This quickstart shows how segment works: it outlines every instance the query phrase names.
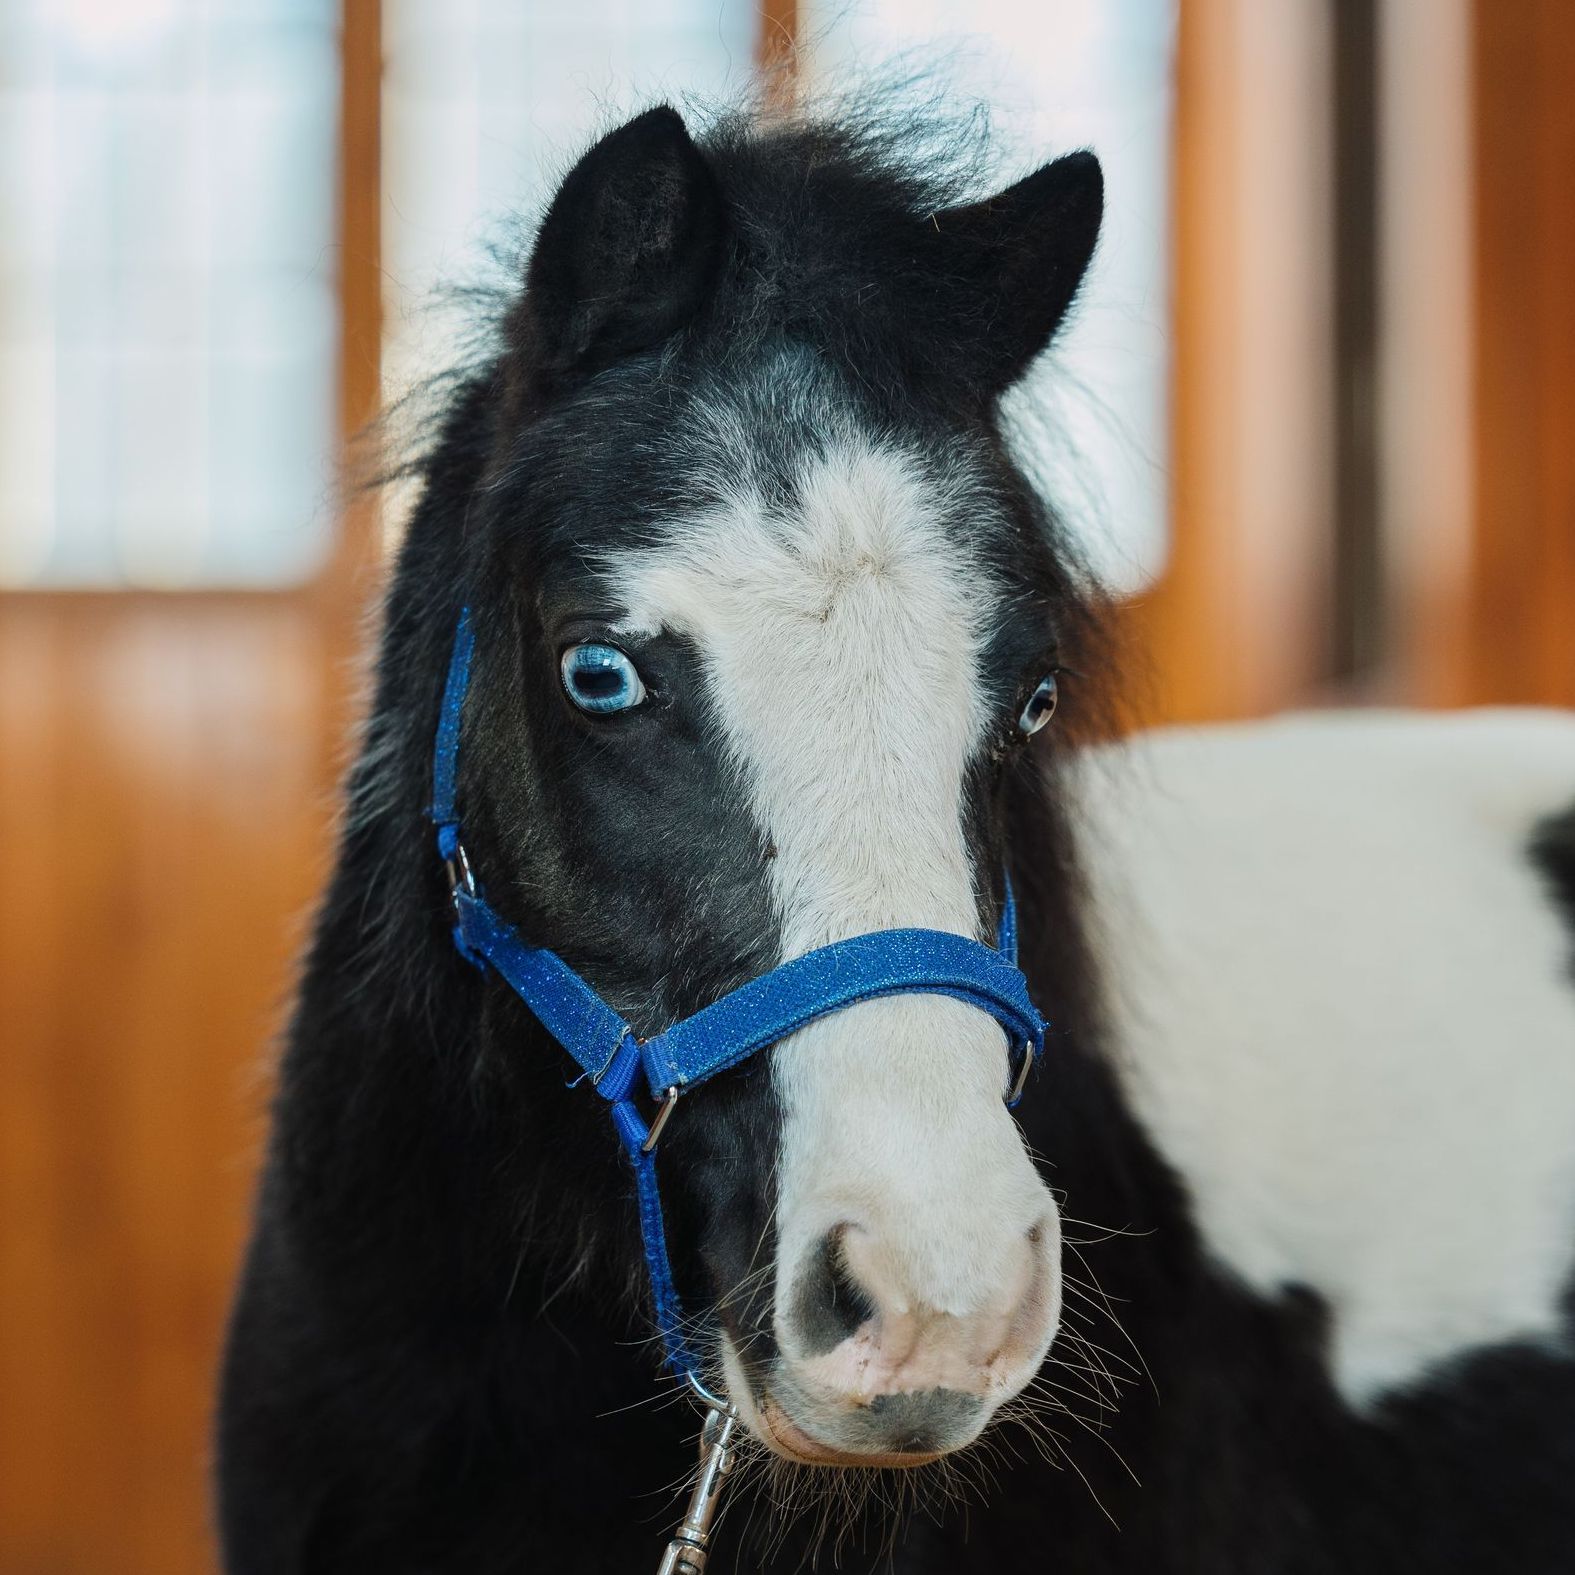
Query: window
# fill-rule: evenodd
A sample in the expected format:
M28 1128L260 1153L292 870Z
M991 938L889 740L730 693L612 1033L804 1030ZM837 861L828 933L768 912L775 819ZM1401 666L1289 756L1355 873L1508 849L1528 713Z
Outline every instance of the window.
M498 281L494 247L508 253L574 159L597 135L643 107L667 99L682 106L685 93L720 101L748 90L756 42L757 10L753 0L579 0L571 6L525 5L516 0L474 0L438 7L421 0L386 0L384 9L383 178L382 256L385 285L385 385L390 400L397 400L413 383L453 362L464 315L443 310L443 289Z
M1045 466L1045 484L1080 532L1097 573L1115 590L1134 590L1158 576L1167 552L1168 176L1174 0L803 0L799 35L810 62L810 82L890 61L932 68L935 84L951 83L965 100L989 106L1002 184L1058 153L1090 145L1101 157L1106 179L1106 217L1101 243L1073 321L1041 368L1017 396L1018 410L1032 419L1024 457Z
M0 0L0 585L52 587L281 586L311 575L330 544L335 490L337 7L329 0Z

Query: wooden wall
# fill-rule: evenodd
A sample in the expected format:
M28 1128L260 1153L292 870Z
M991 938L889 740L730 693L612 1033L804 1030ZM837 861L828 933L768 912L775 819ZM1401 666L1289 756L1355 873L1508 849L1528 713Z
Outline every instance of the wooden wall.
M1323 13L1305 0L1183 0L1178 15L1172 178L1170 557L1156 584L1123 608L1129 715L1143 723L1260 715L1313 694L1325 669L1331 581L1329 434L1331 337L1327 247L1330 189L1320 132L1326 122Z
M1138 685L1132 713L1142 721L1250 716L1297 704L1575 704L1575 197L1575 4L1568 0L1384 0L1378 12L1397 55L1387 87L1388 111L1411 116L1408 157L1381 175L1382 226L1392 268L1377 325L1386 360L1374 418L1389 481L1376 549L1387 577L1379 650L1364 682L1340 684L1329 655L1350 632L1335 628L1339 532L1327 424L1334 305L1317 274L1332 261L1327 133L1307 90L1329 71L1328 9L1305 0L1182 0L1179 10L1173 185L1172 555L1158 583L1123 611ZM1424 101L1460 91L1466 107ZM1467 211L1457 233L1455 217L1462 189Z
M1568 0L1477 0L1474 15L1474 111L1478 173L1474 230L1476 443L1472 540L1460 601L1461 635L1453 687L1459 702L1575 704L1575 262L1575 5Z
M104 598L7 602L0 617L0 1239L0 1569L11 1575L102 1572L179 1575L211 1568L205 1537L205 1445L216 1348L249 1193L262 1091L260 1056L279 1022L292 953L321 870L326 824L326 743L331 709L326 650L314 611L299 604Z

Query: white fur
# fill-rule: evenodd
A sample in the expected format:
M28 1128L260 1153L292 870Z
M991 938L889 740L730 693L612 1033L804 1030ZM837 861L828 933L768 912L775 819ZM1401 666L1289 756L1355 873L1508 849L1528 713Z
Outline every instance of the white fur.
M940 522L968 499L907 455L848 438L804 465L792 517L775 518L740 475L726 504L612 565L612 581L637 626L683 631L703 653L712 702L758 823L776 850L769 872L786 958L868 930L915 925L976 936L978 913L960 816L966 766L985 728L977 672L980 634L994 614L996 589ZM859 1233L860 1275L888 1307L971 1321L970 1342L1021 1293L1024 1234L1041 1223L1045 1259L1054 1261L1054 1211L1001 1101L1008 1068L1003 1033L988 1016L945 997L907 996L853 1006L799 1032L773 1052L774 1075L785 1113L779 1195L778 1310L815 1242L846 1221ZM906 1388L929 1384L928 1367L916 1359ZM792 1329L779 1331L791 1358Z
M1111 989L1118 1061L1135 1108L1189 1189L1207 1245L1250 1286L1268 1296L1299 1282L1326 1296L1334 1314L1333 1376L1351 1403L1363 1404L1466 1349L1499 1340L1557 1338L1559 1294L1575 1264L1575 991L1568 974L1571 942L1524 851L1535 821L1575 800L1575 717L1498 711L1451 718L1367 714L1302 717L1259 725L1159 732L1085 761L1079 794L1102 960Z

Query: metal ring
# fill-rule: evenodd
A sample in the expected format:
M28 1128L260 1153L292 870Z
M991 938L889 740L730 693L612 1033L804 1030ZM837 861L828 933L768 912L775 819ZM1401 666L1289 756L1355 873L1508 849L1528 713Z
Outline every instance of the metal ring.
M696 1397L703 1405L725 1416L738 1416L737 1408L732 1402L713 1393L704 1385L692 1368L684 1373L686 1381Z
M665 1101L652 1122L646 1139L642 1146L641 1152L648 1155L654 1150L669 1120L680 1095L680 1089L676 1084L666 1090Z

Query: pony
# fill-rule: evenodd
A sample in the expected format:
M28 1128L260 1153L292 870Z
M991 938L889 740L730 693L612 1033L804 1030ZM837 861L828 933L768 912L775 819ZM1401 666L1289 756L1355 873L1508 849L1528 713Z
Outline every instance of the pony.
M457 623L475 632L456 789L493 908L573 967L643 1037L821 945L903 925L989 942L1014 883L1023 973L1053 1029L1015 1117L1005 1039L992 1018L942 994L868 999L809 1024L680 1101L662 1139L660 1210L688 1339L749 1437L713 1567L1165 1572L1566 1571L1575 1565L1575 978L1575 723L1552 713L1302 719L1100 742L1101 695L1113 677L1103 602L1056 511L1029 480L1000 405L1065 322L1098 240L1104 194L1096 157L1074 151L985 197L899 119L723 117L699 135L661 106L605 135L568 173L546 211L491 355L451 387L385 601L371 713L350 778L337 859L300 980L222 1375L217 1432L218 1521L228 1571L615 1571L653 1560L694 1457L694 1415L659 1374L629 1165L592 1091L521 998L454 946L451 882L431 844L432 757Z

